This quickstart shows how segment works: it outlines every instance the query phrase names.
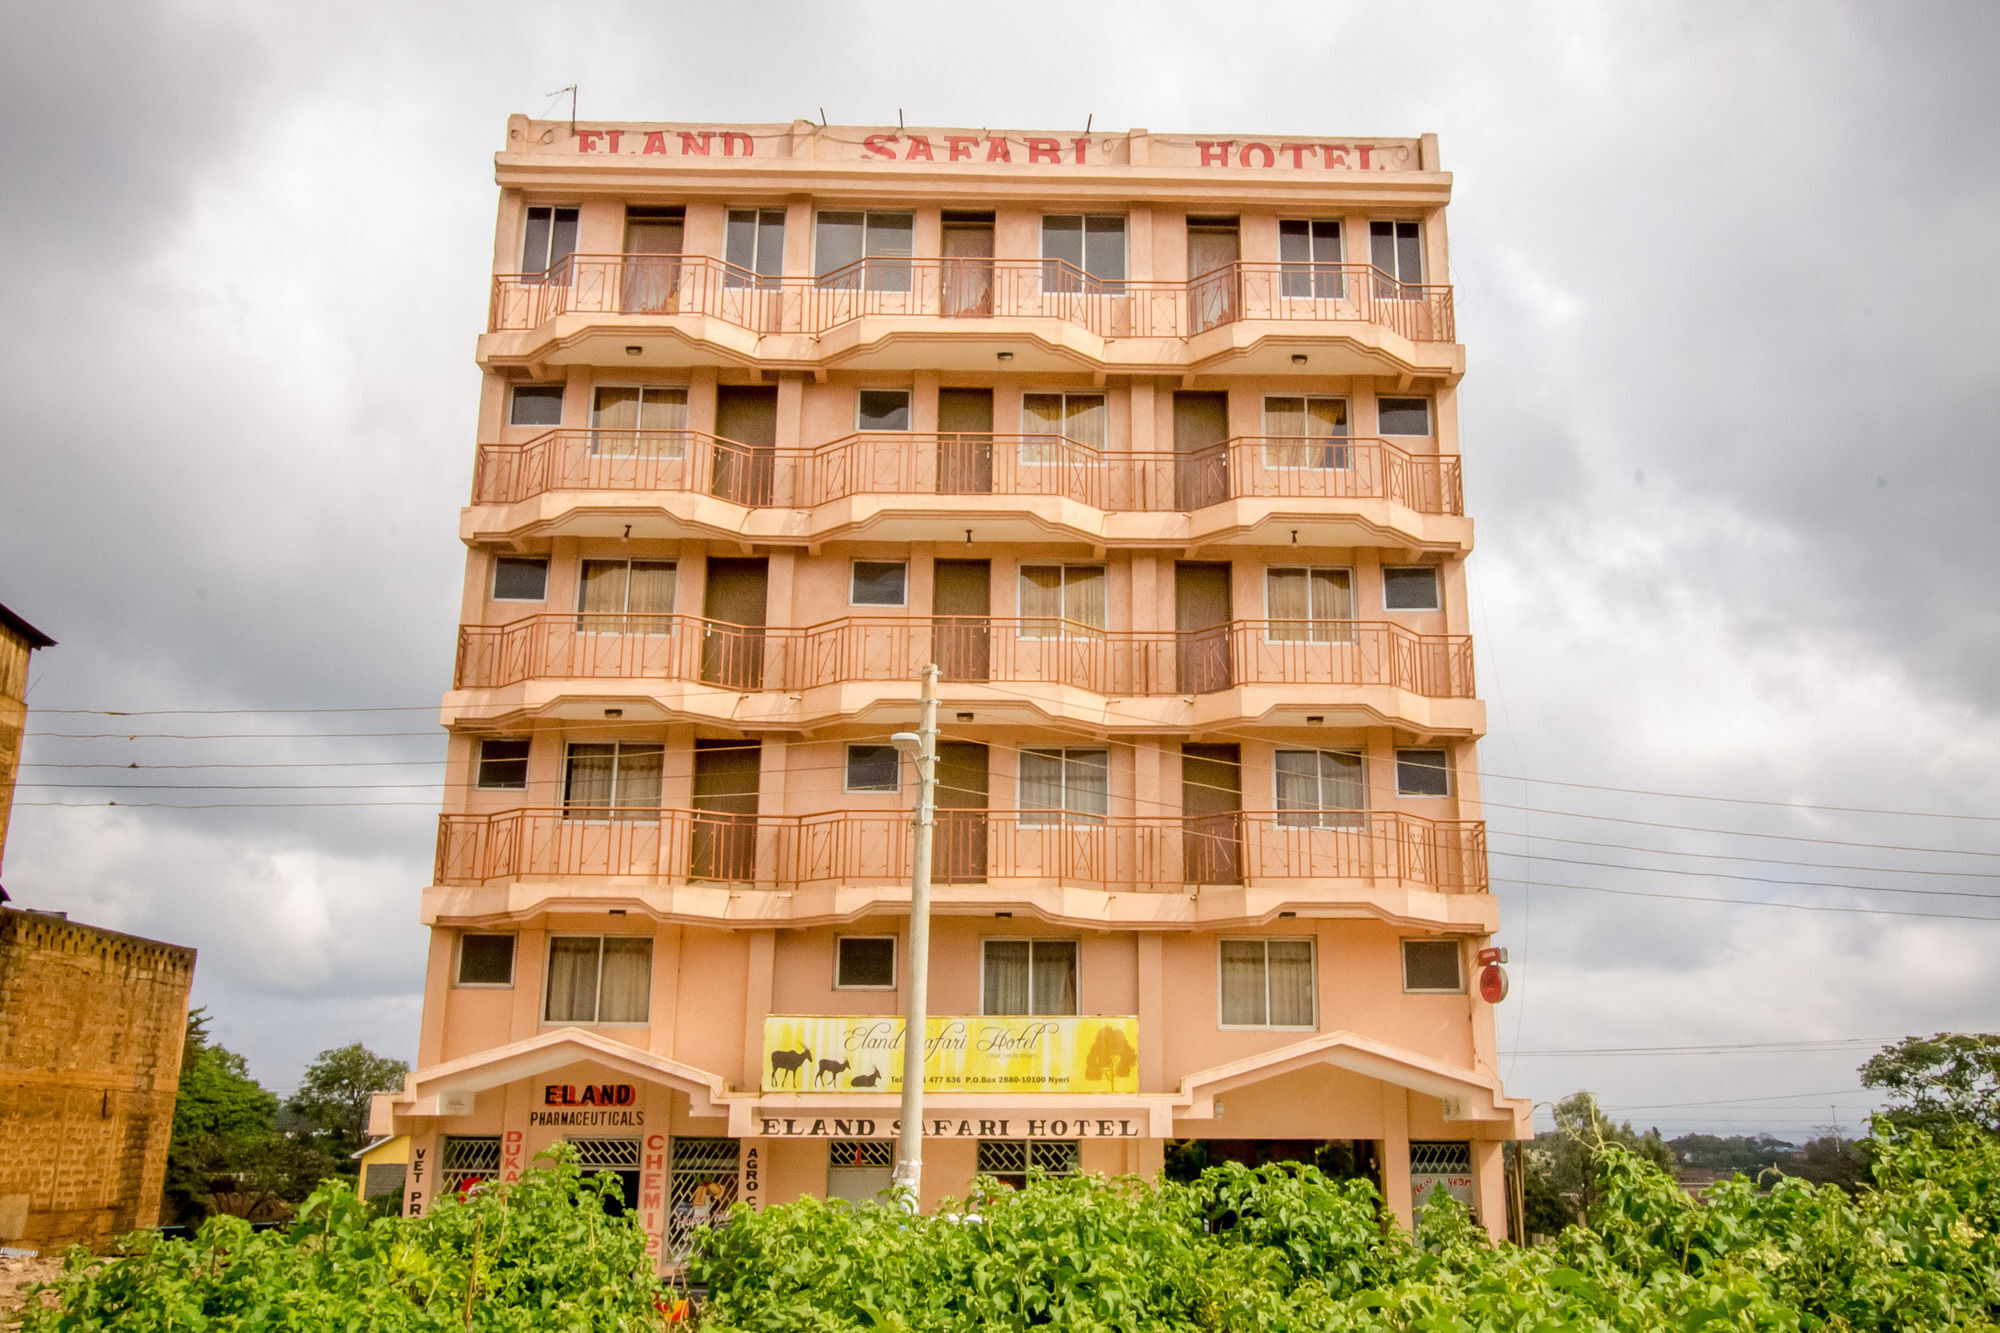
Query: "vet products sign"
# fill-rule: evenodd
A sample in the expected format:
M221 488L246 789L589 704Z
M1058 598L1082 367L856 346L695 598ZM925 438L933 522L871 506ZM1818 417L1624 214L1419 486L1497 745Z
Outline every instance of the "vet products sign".
M1136 1017L940 1016L927 1021L924 1086L930 1091L1057 1094L1138 1092ZM900 1092L905 1024L899 1016L773 1016L765 1019L762 1089L766 1092Z

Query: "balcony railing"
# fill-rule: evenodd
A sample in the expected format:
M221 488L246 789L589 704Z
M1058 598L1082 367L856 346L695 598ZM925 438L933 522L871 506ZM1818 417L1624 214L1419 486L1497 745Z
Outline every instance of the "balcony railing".
M1459 456L1414 454L1379 438L1246 436L1194 451L1141 453L1103 450L1060 436L1025 434L873 433L851 435L811 449L759 449L700 432L558 428L522 445L481 445L474 475L473 503L513 503L553 491L660 491L711 495L744 506L812 507L859 495L1002 495L1058 497L1109 512L1189 512L1238 498L1385 500L1426 514L1455 515L1463 513Z
M499 275L494 280L489 326L492 331L532 329L561 314L706 316L761 334L821 334L867 316L922 317L964 321L1013 317L1053 319L1080 326L1105 338L1184 338L1245 319L1373 324L1418 342L1455 342L1452 288L1447 284L1406 283L1366 264L1238 262L1186 281L1103 280L1058 260L871 257L818 277L761 276L706 255L576 255L540 273Z
M1038 885L1124 892L1186 892L1201 885L1271 887L1311 880L1337 880L1469 894L1487 889L1484 823L1473 821L1433 821L1395 813L1332 811L1249 812L1154 818L1089 817L1056 812L940 810L932 866L934 883L1024 888ZM836 811L804 816L760 816L697 811L569 808L441 816L434 882L464 886L523 877L635 876L667 885L720 884L775 891L874 885L899 888L908 882L912 841L910 811Z
M1325 620L1241 620L1189 632L1104 631L1067 621L1037 618L852 616L802 628L756 627L681 615L545 614L498 626L461 626L455 676L457 688L489 688L535 679L656 679L704 683L736 691L795 691L850 682L899 682L912 688L920 668L935 661L947 683L1028 683L1066 686L1110 696L1203 694L1242 685L1390 686L1433 698L1471 698L1476 693L1469 636L1420 634L1393 623Z

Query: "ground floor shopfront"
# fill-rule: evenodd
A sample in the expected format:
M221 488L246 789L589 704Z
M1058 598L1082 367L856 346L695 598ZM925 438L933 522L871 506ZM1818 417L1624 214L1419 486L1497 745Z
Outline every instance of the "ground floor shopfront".
M775 1030L766 1047L780 1056L757 1090L732 1089L720 1077L573 1027L413 1074L404 1092L377 1098L375 1132L409 1136L405 1210L420 1215L440 1198L489 1180L514 1178L559 1142L568 1142L586 1170L612 1172L663 1263L684 1255L696 1231L740 1201L754 1207L810 1196L870 1201L888 1186L899 1125L897 1092L883 1078L820 1068L817 1060L784 1067L786 1034ZM1507 1213L1501 1147L1526 1130L1526 1106L1500 1095L1498 1083L1343 1033L1321 1034L1264 1057L1192 1075L1171 1090L1138 1091L1130 1079L1109 1078L1121 1091L983 1093L935 1086L926 1094L924 1210L967 1197L979 1175L1018 1185L1032 1172L1153 1175L1191 1172L1205 1162L1303 1160L1376 1181L1389 1212L1406 1224L1432 1186L1442 1186L1465 1203L1493 1234L1505 1234Z

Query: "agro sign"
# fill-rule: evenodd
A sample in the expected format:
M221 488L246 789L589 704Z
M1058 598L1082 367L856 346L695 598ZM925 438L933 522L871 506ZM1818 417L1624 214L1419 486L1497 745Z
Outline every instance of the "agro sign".
M925 1085L931 1091L1014 1093L1137 1093L1137 1019L1129 1017L953 1017L931 1017L926 1028ZM899 1016L771 1016L765 1020L762 1089L767 1092L900 1092L904 1022Z

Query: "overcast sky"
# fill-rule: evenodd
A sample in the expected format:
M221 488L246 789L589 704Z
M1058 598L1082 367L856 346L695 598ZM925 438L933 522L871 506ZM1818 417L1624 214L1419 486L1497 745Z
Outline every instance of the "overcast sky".
M454 535L473 460L477 370L496 199L490 164L510 112L553 113L552 90L576 82L585 119L887 123L1195 131L1342 136L1438 133L1456 185L1449 226L1468 373L1461 396L1480 681L1493 728L1481 751L1514 993L1498 1012L1511 1090L1547 1102L1585 1086L1641 1124L1798 1136L1866 1112L1854 1070L1880 1037L1997 1025L1992 965L2000 919L2000 524L1996 80L2000 9L1989 5L1168 5L856 6L87 4L16 0L0 48L0 212L10 245L0 349L22 400L0 442L0 599L61 641L34 662L33 729L5 870L19 902L200 948L195 996L267 1085L288 1089L316 1050L357 1039L404 1058L414 1053L424 939L414 913L429 867L443 749L433 707L448 682L463 552ZM109 717L71 710L392 708L407 711ZM102 781L208 784L119 797L218 809L107 808ZM1573 1052L1792 1042L1847 1044L1705 1055ZM1808 804L1810 809L1623 794L1556 782ZM107 770L62 765L300 764L296 767ZM1676 897L1784 902L1827 911L1672 900Z

